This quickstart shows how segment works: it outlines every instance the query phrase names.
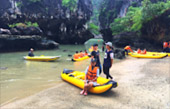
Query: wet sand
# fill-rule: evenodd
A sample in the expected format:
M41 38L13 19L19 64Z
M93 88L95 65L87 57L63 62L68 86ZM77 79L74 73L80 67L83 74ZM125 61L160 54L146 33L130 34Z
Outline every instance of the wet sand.
M85 109L93 108L91 109L104 109L102 108L109 109L148 109L152 108L157 109L170 109L170 58L158 59L144 59L128 58L121 62L114 64L111 70L111 74L115 79L118 82L119 86L106 93L98 95L90 94L86 96L79 95L80 89L74 86L63 81L58 85L52 88L43 91L39 93L21 100L16 101L2 106L1 109L23 109L27 108L32 109ZM101 76L106 77L103 73Z

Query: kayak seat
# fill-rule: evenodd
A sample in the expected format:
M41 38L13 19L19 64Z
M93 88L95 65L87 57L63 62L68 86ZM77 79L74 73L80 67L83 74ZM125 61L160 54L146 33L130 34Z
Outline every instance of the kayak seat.
M70 74L69 77L76 77L74 75Z
M63 72L64 73L68 74L73 72L73 70L64 69Z

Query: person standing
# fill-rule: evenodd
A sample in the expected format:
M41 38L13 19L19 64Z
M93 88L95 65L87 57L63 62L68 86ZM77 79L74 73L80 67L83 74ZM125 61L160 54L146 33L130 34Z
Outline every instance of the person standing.
M101 67L100 58L100 54L98 48L98 44L94 44L93 47L93 51L91 53L91 59L96 59L96 66L99 67L99 72L101 75L102 70Z
M31 48L28 54L28 56L33 57L34 56L33 51L34 53L34 49L32 48Z
M105 74L107 79L110 79L108 78L113 79L113 78L110 74L110 69L112 66L113 62L114 54L112 50L112 43L111 42L107 42L106 45L106 49L104 57L103 70L104 74Z

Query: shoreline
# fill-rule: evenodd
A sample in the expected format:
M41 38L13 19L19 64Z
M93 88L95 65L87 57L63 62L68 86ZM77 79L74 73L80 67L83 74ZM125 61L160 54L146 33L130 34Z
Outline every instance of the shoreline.
M118 83L119 84L117 88L113 89L107 93L101 94L100 95L90 94L86 97L79 95L80 89L68 83L63 81L63 82L51 88L46 89L40 92L26 98L19 100L13 102L8 104L3 105L1 109L15 108L19 109L26 108L68 108L73 108L77 109L82 108L103 108L103 107L111 109L112 108L126 108L124 109L131 108L166 108L170 107L170 92L169 94L170 86L170 73L169 75L170 67L170 58L158 59L140 59L132 58L128 57L128 58L120 62L113 64L113 67L111 69L111 74ZM106 77L102 72L101 77Z

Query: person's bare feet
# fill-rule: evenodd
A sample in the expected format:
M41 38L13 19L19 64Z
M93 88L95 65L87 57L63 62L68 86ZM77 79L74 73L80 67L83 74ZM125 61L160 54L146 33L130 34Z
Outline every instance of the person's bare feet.
M84 92L84 95L87 96L89 94L86 92Z
M84 94L84 90L83 89L80 93L80 95L83 95Z

